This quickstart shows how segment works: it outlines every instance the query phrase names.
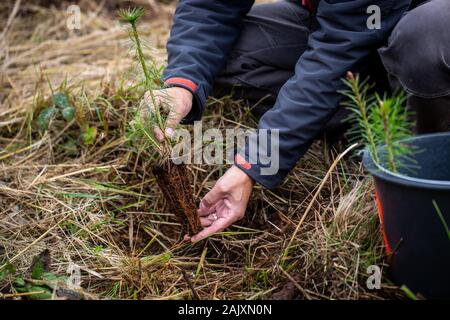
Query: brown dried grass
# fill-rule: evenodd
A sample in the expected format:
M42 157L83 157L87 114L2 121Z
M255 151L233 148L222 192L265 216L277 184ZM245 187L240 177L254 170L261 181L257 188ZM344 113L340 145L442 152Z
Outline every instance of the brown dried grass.
M380 236L371 180L365 177L358 161L348 156L329 170L340 151L332 151L322 142L316 143L275 193L256 185L244 221L226 231L196 245L182 242L183 233L173 214L164 210L164 204L149 167L134 159L146 154L138 154L124 142L129 110L140 98L127 88L132 60L128 53L127 36L111 8L111 2L81 1L83 28L75 32L65 29L64 10L66 3L43 1L20 3L18 13L12 14L15 1L0 3L2 36L0 43L0 255L16 266L18 273L26 273L34 256L46 248L50 249L52 257L51 271L64 276L70 262L76 263L82 269L82 290L101 298L126 299L189 299L197 295L202 299L258 299L262 298L307 299L379 299L397 296L398 292L387 284L379 291L367 290L365 283L367 265L384 263L382 243ZM90 146L77 145L76 154L70 154L62 147L69 138L77 139L80 129L76 121L64 126L57 124L43 135L39 134L33 121L37 110L49 102L49 84L55 89L65 78L78 114L98 129L96 143ZM255 126L256 122L242 103L225 98L212 101L203 122L204 127L237 128L242 125ZM141 26L142 33L154 46L153 56L164 62L164 44L167 38L173 6L150 1L150 13ZM194 194L199 197L207 192L226 168L190 165ZM12 274L0 281L0 292L14 294ZM96 116L95 107L101 108L104 116L103 123Z

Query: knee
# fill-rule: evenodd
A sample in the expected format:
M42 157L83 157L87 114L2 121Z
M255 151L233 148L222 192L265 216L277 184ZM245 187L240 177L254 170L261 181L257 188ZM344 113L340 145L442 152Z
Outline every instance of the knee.
M445 40L450 40L447 30L449 30L450 26L449 11L450 13L450 1L446 0L434 0L420 6L412 10L404 16L393 30L390 41L391 44L397 44L403 49L402 54L405 56L409 55L423 59L427 62L432 56L428 52L438 50L444 44ZM405 51L409 49L411 51Z
M435 0L422 5L408 13L397 25L393 31L387 48L380 49L380 53L386 67L391 74L396 77L405 89L413 94L424 97L433 97L445 95L450 93L450 78L448 73L450 60L450 34L443 30L450 30L450 19L448 19L448 13L450 9L450 0Z

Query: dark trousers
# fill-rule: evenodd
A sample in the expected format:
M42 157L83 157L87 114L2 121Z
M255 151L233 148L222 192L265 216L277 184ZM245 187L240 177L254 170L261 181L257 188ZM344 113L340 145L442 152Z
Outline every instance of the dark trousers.
M365 70L359 70L363 77L368 76L377 86L376 91L389 91L391 86L402 86L410 95L409 104L417 116L417 128L420 133L448 130L450 125L450 37L450 0L434 0L413 9L399 22L386 46L373 54ZM246 100L253 113L260 116L273 106L280 88L294 73L296 63L306 49L309 35L319 27L316 18L300 5L298 0L282 0L277 2L258 5L254 6L246 18L242 32L229 57L225 67L217 78L214 87L214 94L218 96L232 92L235 98ZM324 129L329 136L336 137L346 129L343 121L347 115L346 109L340 109Z

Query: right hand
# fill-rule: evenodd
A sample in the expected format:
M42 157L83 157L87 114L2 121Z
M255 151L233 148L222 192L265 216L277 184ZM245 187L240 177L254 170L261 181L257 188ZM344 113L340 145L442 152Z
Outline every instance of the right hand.
M206 194L200 203L200 207L198 213L203 229L198 234L191 236L184 236L186 241L196 242L210 236L215 233L220 232L244 217L253 187L254 182L250 176L236 166L232 166L216 183L212 190Z
M170 105L170 109L163 110L169 113L168 114L167 121L165 125L165 133L157 126L154 127L155 136L159 141L163 141L165 136L172 137L175 128L185 116L189 113L192 108L193 100L193 96L191 92L186 89L179 87L173 87L159 90L153 90L152 93L154 97L154 101L152 100L151 93L147 91L140 103L140 110L141 116L144 120L148 118L148 116L156 110L154 104L155 103L161 108L166 108Z

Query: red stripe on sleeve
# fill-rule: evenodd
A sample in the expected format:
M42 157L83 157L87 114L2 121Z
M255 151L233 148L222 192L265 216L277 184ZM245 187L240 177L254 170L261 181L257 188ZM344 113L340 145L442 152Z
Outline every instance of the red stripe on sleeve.
M312 0L302 0L302 6L306 7L309 11L314 12L316 8L315 9L315 5L310 1Z
M243 169L248 170L252 169L251 168L251 164L246 161L240 154L236 154L235 159L236 164L240 165Z
M177 84L185 86L194 92L197 90L198 86L192 81L191 80L179 77L172 77L174 78L170 78L165 81L165 84Z

